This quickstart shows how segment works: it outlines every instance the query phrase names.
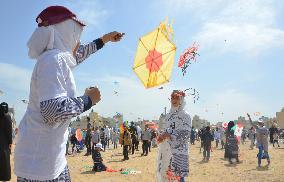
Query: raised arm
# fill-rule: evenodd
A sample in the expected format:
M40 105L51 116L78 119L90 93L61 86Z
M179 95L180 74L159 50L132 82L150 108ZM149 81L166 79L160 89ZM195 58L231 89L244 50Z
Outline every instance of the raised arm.
M258 128L258 125L254 124L253 123L249 114L247 112L247 115L249 119L250 124L255 128Z
M92 54L99 50L100 49L104 46L104 43L102 39L100 38L98 39L97 39L89 43L84 45L80 45L76 54L76 60L78 66L81 63Z
M100 38L97 39L85 45L80 45L77 51L76 55L76 59L77 65L81 63L92 54L94 53L103 47L106 43L111 41L112 42L116 42L120 41L124 34L125 33L121 33L114 31L115 32L111 32L107 34L106 34Z

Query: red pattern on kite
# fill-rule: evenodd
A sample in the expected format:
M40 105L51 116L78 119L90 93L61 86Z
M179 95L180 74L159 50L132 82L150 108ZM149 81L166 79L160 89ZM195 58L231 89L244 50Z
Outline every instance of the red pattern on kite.
M145 59L147 69L148 68L151 74L153 72L158 72L160 69L163 63L162 56L162 54L154 49L152 51L151 49Z
M179 68L183 67L186 62L192 60L196 61L196 57L199 45L198 46L195 42L193 45L193 46L188 48L184 50L180 57L178 65L178 67L181 67Z

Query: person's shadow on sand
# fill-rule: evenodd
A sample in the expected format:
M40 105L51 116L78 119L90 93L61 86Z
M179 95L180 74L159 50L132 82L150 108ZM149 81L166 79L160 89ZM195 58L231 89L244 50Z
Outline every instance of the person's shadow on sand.
M257 165L256 170L259 171L265 171L269 170L269 167L267 166L262 166L258 167Z
M196 163L201 164L208 163L208 161L202 160Z
M279 150L280 149L284 149L284 147L277 147L279 148L275 148L273 149Z
M105 163L108 163L121 162L123 162L123 160L121 159L117 159L119 160L112 160Z
M86 171L80 173L82 174L95 174L96 172L89 170L91 171Z
M238 165L235 163L231 164L224 164L224 166L229 167L236 167Z

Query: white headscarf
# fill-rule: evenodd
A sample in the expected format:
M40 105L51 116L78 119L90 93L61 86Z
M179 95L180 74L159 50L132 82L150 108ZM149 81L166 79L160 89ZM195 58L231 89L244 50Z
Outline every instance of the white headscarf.
M31 59L36 59L43 53L48 50L57 49L58 49L64 52L66 51L73 55L73 51L80 40L81 34L83 30L83 27L73 20L71 18L60 23L53 25L52 25L45 27L38 27L33 33L27 44L27 45L29 49L29 53L28 54ZM75 66L76 62L74 58L69 60L69 64L72 64L69 66Z

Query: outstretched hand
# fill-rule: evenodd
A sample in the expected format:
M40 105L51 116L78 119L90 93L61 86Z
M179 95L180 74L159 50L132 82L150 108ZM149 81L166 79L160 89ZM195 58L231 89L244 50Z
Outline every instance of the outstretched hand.
M111 32L106 34L101 38L104 43L104 44L110 41L112 42L116 42L120 41L125 34L126 33L122 33L115 31Z

